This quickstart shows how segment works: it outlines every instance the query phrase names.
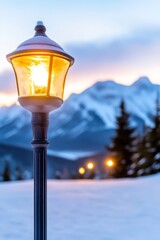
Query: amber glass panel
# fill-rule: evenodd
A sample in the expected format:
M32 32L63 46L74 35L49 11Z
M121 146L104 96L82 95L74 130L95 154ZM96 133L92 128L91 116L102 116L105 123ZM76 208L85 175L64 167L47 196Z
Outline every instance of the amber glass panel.
M67 73L68 69L70 65L69 61L66 60L58 57L53 57L53 61L52 70L51 79L50 94L51 96L55 96L61 98L62 100L63 96L64 86L65 77Z
M41 95L45 95L47 94L48 80L49 67L50 57L48 56L21 56L23 57L18 57L12 60L12 63L14 67L17 77L18 84L19 88L19 95L22 96L30 96Z

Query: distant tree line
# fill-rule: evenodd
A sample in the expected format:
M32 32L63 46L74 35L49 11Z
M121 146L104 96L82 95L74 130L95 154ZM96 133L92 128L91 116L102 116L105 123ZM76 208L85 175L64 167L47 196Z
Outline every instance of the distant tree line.
M20 167L16 167L14 171L11 171L11 167L9 162L7 161L6 160L5 165L0 175L1 175L1 181L8 182L6 181L19 180L25 180L31 178L31 177L26 175L25 171L22 171L24 170Z
M143 133L138 133L137 129L131 125L130 113L126 109L124 100L121 101L120 106L120 114L116 118L116 132L113 138L109 147L107 147L110 155L114 159L115 165L114 163L114 168L112 172L112 177L119 178L134 177L143 176L160 172L160 111L159 96L157 96L157 100L155 105L156 111L155 115L152 119L153 126L151 127L144 126Z
M24 169L20 167L16 167L14 170L9 161L6 161L3 169L1 173L0 174L0 181L2 182L17 181L21 180L32 179L33 177L31 173L31 172L23 170ZM86 170L84 175L81 175L78 171L78 169L75 169L71 171L68 171L67 168L64 168L63 171L56 170L53 174L52 177L54 179L74 179L72 180L81 179L93 179L97 176L96 175L95 169L90 170Z

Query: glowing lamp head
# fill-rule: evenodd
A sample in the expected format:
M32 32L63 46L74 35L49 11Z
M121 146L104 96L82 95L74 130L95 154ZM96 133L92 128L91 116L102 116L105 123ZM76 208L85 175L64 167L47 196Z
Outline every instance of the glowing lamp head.
M12 65L15 73L17 85L18 95L18 99L21 105L33 112L48 112L58 107L62 104L66 76L69 68L73 63L74 59L69 55L55 42L48 38L45 33L46 29L42 22L37 22L35 29L36 32L34 37L26 41L19 45L17 49L13 52L7 55L7 59Z

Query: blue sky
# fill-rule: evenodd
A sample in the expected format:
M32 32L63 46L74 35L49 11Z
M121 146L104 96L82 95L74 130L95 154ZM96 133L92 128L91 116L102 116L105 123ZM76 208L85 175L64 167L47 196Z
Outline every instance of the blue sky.
M5 55L15 49L20 43L34 35L34 27L38 19L42 20L47 28L47 35L58 43L75 58L75 63L68 75L66 87L66 97L72 92L79 92L92 84L98 80L103 80L112 79L118 82L129 85L134 81L141 76L146 75L154 82L159 83L160 77L160 1L156 0L100 0L83 0L79 1L67 0L61 0L55 1L51 0L39 1L30 0L26 1L20 0L6 0L0 2L0 28L1 32L0 45L0 93L7 94L16 94L16 89L12 69L5 57Z

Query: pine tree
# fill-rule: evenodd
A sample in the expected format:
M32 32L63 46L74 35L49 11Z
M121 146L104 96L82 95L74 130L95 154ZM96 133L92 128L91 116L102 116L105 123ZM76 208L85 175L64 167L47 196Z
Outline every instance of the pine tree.
M135 157L135 161L134 174L138 176L141 175L146 175L155 173L159 171L160 171L160 109L159 98L159 94L157 94L156 109L156 113L154 117L153 118L153 127L148 130L149 131L144 131L144 135L137 145Z
M153 126L148 133L148 141L149 155L148 162L147 162L150 167L150 173L155 173L159 171L160 171L160 108L159 97L159 93L157 94L156 109L156 114L153 119Z
M11 179L11 173L10 166L8 162L6 162L6 164L4 168L3 174L2 175L3 181L10 181Z
M144 131L143 136L139 136L139 138L137 140L135 150L134 158L134 162L132 166L133 172L133 176L136 177L140 176L147 175L150 173L150 166L149 161L150 157L149 146L148 138L148 134L146 130L146 127L144 127Z
M130 167L132 163L133 159L134 151L134 142L136 138L135 138L134 134L135 128L130 127L130 123L129 121L130 115L126 110L124 101L122 100L120 104L120 115L116 119L117 126L116 131L116 133L112 140L112 144L108 149L113 157L114 157L115 163L114 168L113 177L121 178L122 177L126 177L130 176L129 173Z

